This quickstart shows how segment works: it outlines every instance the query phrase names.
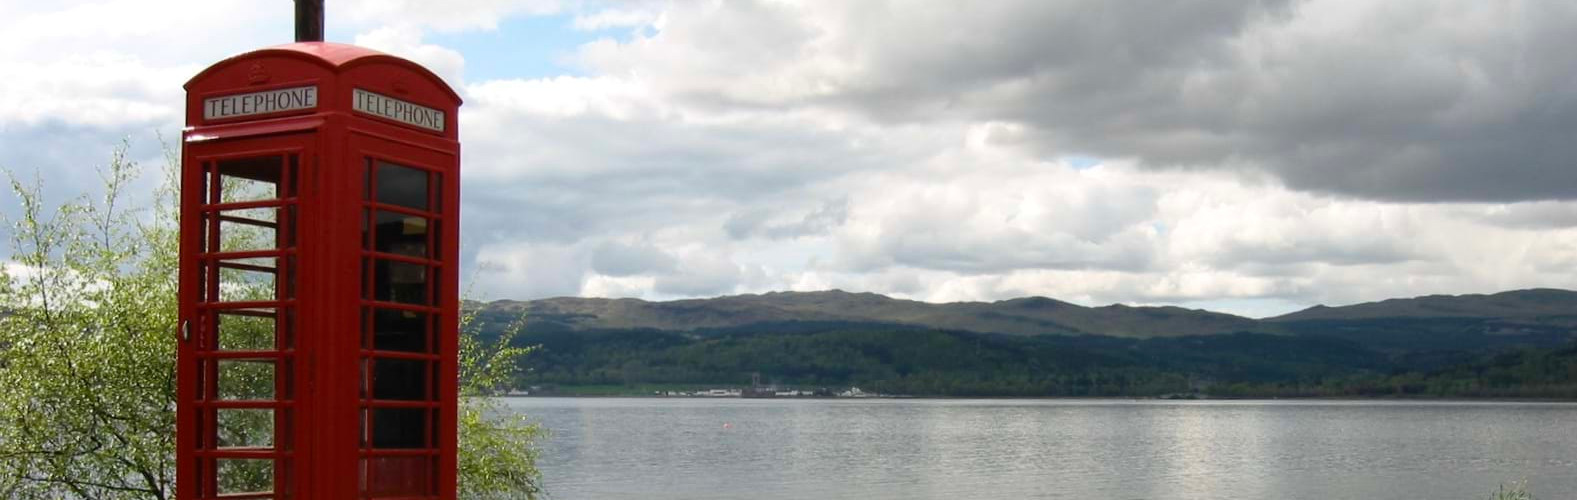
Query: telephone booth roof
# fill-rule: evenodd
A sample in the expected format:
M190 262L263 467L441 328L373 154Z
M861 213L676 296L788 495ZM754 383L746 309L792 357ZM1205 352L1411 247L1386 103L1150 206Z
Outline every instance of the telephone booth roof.
M385 63L403 67L428 79L447 94L455 107L463 103L458 94L439 77L420 65L405 59L358 46L331 42L299 42L260 49L230 57L210 66L188 80L183 87L189 91L215 73L233 64L256 59L274 56L298 59L319 65L334 73L341 73L360 65L372 63Z
M352 89L360 89L443 110L447 124L427 131L457 141L456 112L462 101L458 94L438 76L422 66L408 60L354 45L326 42L303 42L264 48L231 57L205 68L184 85L187 92L187 125L200 127L315 112L350 112ZM202 105L205 99L246 92L259 92L302 85L318 85L321 96L311 110L263 114L245 118L204 117Z

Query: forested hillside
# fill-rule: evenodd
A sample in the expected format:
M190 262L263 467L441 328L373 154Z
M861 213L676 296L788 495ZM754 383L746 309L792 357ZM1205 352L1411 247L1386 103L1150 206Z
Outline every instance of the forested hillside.
M673 303L628 302L598 307L633 308L663 319L646 328L631 313L578 324L562 316L530 317L516 343L541 347L526 362L532 369L516 385L556 387L572 394L576 386L623 387L629 393L642 386L741 386L758 373L768 382L801 388L838 388L857 386L884 393L928 396L1152 396L1201 394L1215 396L1348 396L1577 397L1577 346L1562 305L1577 294L1563 291L1528 291L1463 298L1386 301L1400 313L1386 317L1372 303L1343 308L1319 308L1262 322L1240 318L1226 322L1245 326L1244 330L1144 337L1075 333L1063 328L1039 335L995 333L859 318L858 309L828 302L843 297L860 304L928 310L931 305L893 304L885 297L837 292L776 297L799 305L780 310L842 311L805 317L833 318L817 320L783 319L800 313L759 316L759 296L691 301L679 306L707 326L673 329L677 316L650 312ZM480 309L478 324L483 336L495 334L525 311L553 308L491 307ZM971 312L1080 307L1044 299L1024 299L957 308ZM1122 314L1146 318L1132 321L1107 314L1114 323L1164 325L1169 308L1083 308L1087 310L1125 310ZM1195 328L1216 313L1188 312L1183 319ZM628 326L623 328L583 328L609 322ZM773 317L773 321L744 322L744 318Z

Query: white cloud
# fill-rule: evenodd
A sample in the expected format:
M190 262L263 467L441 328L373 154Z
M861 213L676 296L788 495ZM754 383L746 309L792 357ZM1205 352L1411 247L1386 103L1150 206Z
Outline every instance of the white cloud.
M1563 3L1483 2L1466 8L1442 8L1437 2L1247 1L1183 2L1161 6L1099 1L1049 2L1026 0L984 4L847 2L820 3L746 2L675 3L663 13L663 29L622 42L605 40L582 47L581 61L602 74L640 76L673 100L706 109L836 109L891 123L955 120L1008 122L1023 126L1022 140L1046 153L1136 158L1147 168L1229 168L1268 172L1300 189L1405 201L1577 199L1577 170L1566 167L1577 151L1559 132L1577 125L1577 107L1570 98L1577 61L1563 36L1577 16L1577 8Z
M474 256L479 269L471 275L481 294L489 297L536 298L579 295L586 279L589 259L584 245L537 244L524 242L482 244Z
M512 15L546 15L562 11L564 2L557 0L455 0L437 1L415 0L352 0L341 4L330 4L328 15L337 17L342 16L358 24L429 28L442 31L483 30L496 29L499 22Z
M46 63L13 62L6 78L0 80L0 125L32 126L49 121L96 127L163 125L181 120L184 94L180 86L201 68L195 65L152 67L132 57L113 53L98 53L67 57Z
M1246 311L1434 293L1461 293L1577 283L1577 211L1569 162L1577 65L1564 44L1569 8L1547 4L1494 3L1447 9L1429 2L1200 2L1161 7L1097 1L886 4L878 2L357 2L329 8L358 32L355 42L426 64L462 92L466 262L485 297L526 299L559 295L670 298L744 292L841 288L923 300L992 300L1034 294L1081 302L1220 304ZM37 137L98 138L179 126L180 83L204 65L245 50L289 40L289 7L235 1L186 3L162 1L8 5L0 20L0 65L20 70L0 81L0 162L56 160L63 148ZM580 46L572 61L581 74L536 79L467 81L467 53L434 42L433 32L501 29L514 16L560 15L565 29L629 31ZM60 160L67 185L88 162Z
M573 21L573 25L576 29L592 31L614 28L631 28L651 25L657 22L661 14L659 11L649 8L610 8L587 14L576 15Z
M463 81L464 57L455 50L436 45L424 43L422 30L411 26L394 25L380 27L356 36L353 44L377 50L413 61L427 68L442 78L452 87L459 88Z
M1287 309L1288 304L1337 303L1435 292L1472 292L1536 286L1563 286L1577 277L1572 268L1555 268L1577 256L1577 228L1554 229L1503 224L1485 214L1527 212L1558 217L1577 204L1544 202L1509 204L1416 204L1363 200L1293 191L1272 180L1247 178L1231 173L1152 172L1116 159L1088 169L1035 158L1032 151L981 139L981 125L932 130L928 137L954 136L953 145L931 144L931 156L915 163L901 145L868 153L905 165L897 169L863 169L818 173L815 182L758 186L755 196L738 199L708 183L674 187L689 197L566 197L546 204L565 204L563 213L596 213L593 229L558 236L579 242L589 264L579 294L657 299L790 289L842 288L931 301L990 300L1035 293L1085 303L1189 303L1260 298ZM620 170L615 174L553 188L590 193L618 184L641 185L664 171ZM516 173L511 182L529 184L556 176L552 166L526 160L500 169ZM604 134L685 125L674 120L599 121ZM731 151L714 155L710 145L689 145L696 158L726 165L738 158ZM530 230L499 233L502 240L533 238ZM665 136L649 136L648 148L666 149ZM1266 314L1255 302L1227 305ZM774 128L751 128L770 138L785 131ZM626 252L628 237L639 241L640 252ZM524 274L495 278L513 282L533 279ZM550 146L527 141L521 150ZM682 209L686 204L706 208L695 213ZM613 266L614 257L635 265Z

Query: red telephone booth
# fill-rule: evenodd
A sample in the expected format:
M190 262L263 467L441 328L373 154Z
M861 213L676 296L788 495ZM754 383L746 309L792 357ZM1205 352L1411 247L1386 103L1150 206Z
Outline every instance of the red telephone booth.
M456 493L458 187L457 94L432 73L407 60L344 44L307 42L259 50L218 62L189 81L181 183L181 326L178 363L177 490L179 499L251 499L454 498Z

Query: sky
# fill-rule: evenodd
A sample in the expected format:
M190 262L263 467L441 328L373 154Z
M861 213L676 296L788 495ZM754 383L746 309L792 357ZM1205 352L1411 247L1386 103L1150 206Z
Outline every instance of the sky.
M1178 305L1262 317L1309 307L1432 294L1487 293L1533 287L1577 288L1577 51L1569 49L1577 2L1507 0L1498 2L1205 0L1161 3L1096 0L859 1L328 0L328 38L406 57L433 69L461 94L463 274L478 298L631 297L659 300L787 290L843 289L932 302L991 301L1038 294L1082 304ZM157 183L161 143L178 143L184 82L208 64L245 51L291 41L291 2L136 0L37 2L0 0L0 167L42 179L52 200L95 192L97 168L122 139L152 172L138 182ZM0 211L15 210L10 194L0 197Z

